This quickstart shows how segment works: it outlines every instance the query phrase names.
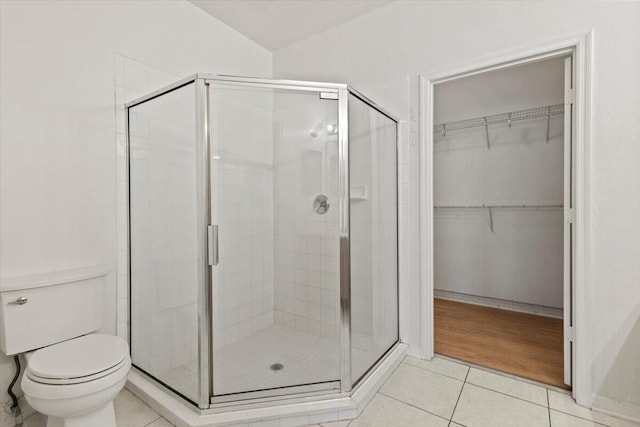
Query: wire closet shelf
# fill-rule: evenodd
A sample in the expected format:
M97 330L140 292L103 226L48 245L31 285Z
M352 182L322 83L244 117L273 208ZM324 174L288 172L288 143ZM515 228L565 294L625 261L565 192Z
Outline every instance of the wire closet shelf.
M552 115L564 114L564 104L557 104L549 106L516 111L469 119L448 123L439 124L434 126L434 132L439 133L444 137L449 130L457 130L484 126L487 149L491 148L489 133L489 125L507 123L510 128L513 121L543 117L547 117L545 143L548 143L550 138L550 119Z
M446 136L447 131L452 131L484 126L488 150L490 147L490 140L488 130L488 126L498 124L507 123L510 128L513 121L523 120L543 117L547 117L547 129L546 142L549 143L549 128L551 116L556 115L564 114L564 104L553 105L510 112L468 119L447 123L438 124L434 125L434 133ZM546 210L564 210L564 205L560 204L555 205L529 205L525 204L515 205L484 205L435 205L433 209L487 209L489 216L491 232L493 232L493 209L525 209Z
M558 104L549 106L539 107L523 110L467 119L453 122L434 125L434 133L438 133L445 136L446 132L470 128L506 123L510 126L513 121L517 121L542 117L549 117L555 115L564 114L564 104Z

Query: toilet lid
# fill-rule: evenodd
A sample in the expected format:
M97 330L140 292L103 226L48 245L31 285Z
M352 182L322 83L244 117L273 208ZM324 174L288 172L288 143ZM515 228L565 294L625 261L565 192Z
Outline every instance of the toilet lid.
M28 367L30 375L43 379L62 380L93 376L98 373L109 370L115 366L121 364L128 356L128 345L123 339L114 336L98 334L91 334L63 342L37 350L29 360Z

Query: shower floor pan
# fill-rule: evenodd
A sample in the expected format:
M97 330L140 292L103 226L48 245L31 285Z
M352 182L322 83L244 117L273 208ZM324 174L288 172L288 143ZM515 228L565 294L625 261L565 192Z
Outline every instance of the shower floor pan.
M216 350L214 354L214 394L225 395L250 391L271 389L304 384L312 384L338 380L340 376L339 367L340 354L339 342L323 338L281 326L274 325L261 330L247 337ZM167 372L162 376L168 384L181 392L198 389L198 376L197 361L192 362ZM352 357L354 366L369 366L374 363L384 349L376 348L362 349L352 348ZM272 365L282 365L281 369L273 369Z

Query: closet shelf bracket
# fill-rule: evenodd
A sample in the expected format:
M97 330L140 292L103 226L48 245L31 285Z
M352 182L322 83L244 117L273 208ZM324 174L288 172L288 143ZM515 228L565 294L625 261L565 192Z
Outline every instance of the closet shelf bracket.
M493 220L493 209L492 207L488 207L489 218L490 224L490 230L493 234L494 231Z
M490 142L488 129L488 125L487 118L485 117L483 118L485 125L484 123L487 146L487 149L490 149Z
M547 143L549 143L550 136L549 138L550 132L550 123L551 111L551 107L547 107L548 112L547 117L546 137L545 143L549 144Z

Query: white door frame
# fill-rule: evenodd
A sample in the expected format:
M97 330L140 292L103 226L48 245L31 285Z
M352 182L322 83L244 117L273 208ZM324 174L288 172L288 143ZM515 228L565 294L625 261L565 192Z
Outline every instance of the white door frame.
M591 188L590 182L591 106L591 85L593 32L589 31L574 37L550 44L520 50L512 54L481 62L433 76L420 75L420 255L421 265L420 282L422 299L421 303L422 357L428 359L434 357L434 319L433 306L434 290L433 267L433 110L433 85L456 79L569 54L573 56L574 71L575 113L573 148L575 152L575 186L576 190L575 221L576 238L575 277L573 289L575 296L574 319L575 347L573 389L573 396L579 404L590 407L592 402L591 359L589 328L589 299L591 278L590 261L590 217L589 212Z

